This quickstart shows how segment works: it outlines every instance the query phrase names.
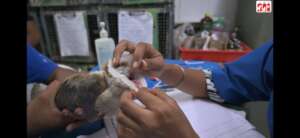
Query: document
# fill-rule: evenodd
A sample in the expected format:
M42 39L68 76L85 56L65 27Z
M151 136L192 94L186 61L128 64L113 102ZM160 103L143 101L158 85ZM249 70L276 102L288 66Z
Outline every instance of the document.
M56 13L54 16L57 31L59 44L60 52L61 56L89 56L89 46L87 29L85 25L84 18L84 12L82 11L75 11L77 12L60 13Z
M118 35L119 41L124 40L128 40L136 43L141 42L145 42L151 44L152 44L153 40L153 18L151 14L152 13L140 11L134 12L130 11L120 11L118 15Z

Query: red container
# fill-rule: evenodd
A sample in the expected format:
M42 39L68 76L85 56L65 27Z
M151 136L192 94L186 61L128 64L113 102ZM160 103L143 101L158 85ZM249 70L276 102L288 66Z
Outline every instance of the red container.
M204 60L218 62L228 62L233 61L238 59L242 56L252 51L245 43L241 43L242 50L206 50L194 49L180 48L179 50L181 59L186 60Z

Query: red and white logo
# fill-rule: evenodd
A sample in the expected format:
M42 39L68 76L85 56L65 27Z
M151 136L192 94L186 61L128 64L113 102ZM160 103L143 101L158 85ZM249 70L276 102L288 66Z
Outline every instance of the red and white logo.
M256 1L256 12L259 13L271 13L272 11L272 1L268 0L263 0L265 1Z

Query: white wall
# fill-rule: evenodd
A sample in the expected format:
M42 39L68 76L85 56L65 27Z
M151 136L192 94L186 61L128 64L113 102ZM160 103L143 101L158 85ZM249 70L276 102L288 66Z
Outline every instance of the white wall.
M199 22L203 17L205 13L215 16L225 17L225 25L228 30L231 30L235 25L235 19L237 8L237 6L238 0L175 0L175 23L194 22Z
M254 7L256 3L256 0L244 0L238 3L238 10L237 14L236 23L240 28L240 34L239 32L240 39L247 43L250 47L255 48L259 47L260 46L265 42L273 37L273 13L269 14L260 14L256 13L256 11Z

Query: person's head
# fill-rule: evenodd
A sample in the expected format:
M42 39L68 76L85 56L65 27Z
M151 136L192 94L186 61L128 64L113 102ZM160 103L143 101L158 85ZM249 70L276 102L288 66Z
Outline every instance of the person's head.
M29 43L33 46L35 46L40 43L40 33L36 23L35 22L32 16L28 16L27 21L27 43Z

